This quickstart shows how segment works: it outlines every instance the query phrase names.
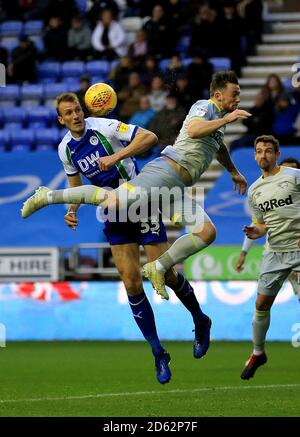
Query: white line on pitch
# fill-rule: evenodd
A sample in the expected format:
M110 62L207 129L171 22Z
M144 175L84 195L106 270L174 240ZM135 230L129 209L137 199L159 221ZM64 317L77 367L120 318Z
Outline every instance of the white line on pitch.
M0 403L28 402L60 401L69 400L77 400L86 399L101 398L129 396L152 395L170 394L191 393L205 392L214 391L231 390L266 389L291 388L295 388L300 387L300 384L271 384L269 385L239 386L229 386L209 387L205 387L193 389L175 389L171 390L151 391L128 392L114 393L104 393L92 394L73 396L49 397L34 398L12 399L0 399Z

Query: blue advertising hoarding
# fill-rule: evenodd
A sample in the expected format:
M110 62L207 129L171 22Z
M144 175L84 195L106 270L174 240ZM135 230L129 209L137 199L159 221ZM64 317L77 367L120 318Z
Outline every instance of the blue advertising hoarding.
M133 319L122 282L63 282L59 283L13 283L0 285L0 302L1 306L0 325L5 327L7 340L142 340L143 338ZM212 336L215 340L251 340L252 321L257 285L256 281L200 281L192 282L197 298L203 309L213 319ZM160 338L167 340L191 340L193 336L193 325L191 316L170 289L170 301L165 301L154 293L150 284L146 281L145 290L153 307ZM272 309L271 324L267 339L272 340L291 340L293 326L300 322L300 305L294 295L290 284L286 282L279 294Z

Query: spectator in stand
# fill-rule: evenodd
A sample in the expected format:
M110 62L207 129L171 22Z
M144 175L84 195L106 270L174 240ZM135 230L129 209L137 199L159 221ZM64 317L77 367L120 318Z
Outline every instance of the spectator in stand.
M177 78L185 73L185 69L181 61L180 55L178 54L173 54L167 67L165 71L164 72L164 78L165 82L170 84L171 85L176 82Z
M67 37L67 33L66 29L63 25L60 16L54 16L50 18L50 19L44 35L44 42L46 54L46 58L51 60L60 61L60 62L66 60L68 55Z
M78 8L77 7L76 0L50 0L47 8L45 12L45 18L46 24L51 18L51 17L55 16L60 18L62 23L66 29L69 29L71 24L71 18L79 14Z
M100 59L98 58L105 59L111 61L119 57L126 55L127 50L126 45L126 35L124 30L119 22L114 20L113 12L109 9L104 9L100 14L100 19L94 30L92 34L92 45L94 49L95 53L95 58Z
M150 88L152 81L154 77L159 76L160 72L155 59L152 55L148 55L146 58L144 63L140 66L139 70L142 82L143 83L148 87Z
M14 49L11 54L11 61L8 66L7 73L10 82L23 82L25 81L32 82L36 79L36 69L37 53L36 48L34 44L26 35L20 37L19 46Z
M160 111L164 106L165 102L165 99L168 94L168 92L165 88L162 78L159 76L155 76L152 81L151 84L151 91L150 89L149 99L151 104L151 108L156 112Z
M120 104L120 108L119 113L120 117L123 121L127 122L132 115L139 109L139 104L141 96L147 94L147 88L141 82L140 75L136 72L132 72L129 76L128 83L125 87L120 90L118 94L118 99Z
M255 54L255 45L261 42L261 36L263 29L263 21L262 17L263 9L262 0L242 0L237 6L239 14L243 19L245 31L247 38L247 55Z
M175 29L172 28L162 5L156 4L153 8L151 18L144 24L143 29L146 33L147 37L147 41L149 53L153 55L156 59L169 58L172 52L172 48L177 44L177 38L174 34Z
M213 65L209 62L208 62L206 57L200 53L195 53L191 63L187 66L187 76L189 84L190 91L193 96L195 101L204 98L204 99L208 98L209 94L209 89L211 80L213 73Z
M175 95L169 94L166 98L164 107L155 115L151 122L149 127L158 137L158 144L160 148L164 148L166 145L173 144L178 134L182 124L186 116L186 110L178 104L177 99Z
M148 129L151 121L155 115L155 113L151 107L149 97L146 95L144 95L140 97L139 104L139 108L137 112L135 112L129 120L129 124L139 125L139 126L143 128Z
M136 32L135 37L135 41L131 44L130 45L128 50L128 54L132 59L136 68L138 68L143 64L148 53L148 48L146 34L143 30L140 30Z
M92 0L92 4L88 11L86 15L87 20L91 23L93 29L96 26L97 22L97 17L99 17L103 10L108 9L112 11L113 16L115 20L118 20L119 14L119 7L117 2L113 0Z
M242 51L241 41L244 34L244 28L243 30L244 23L242 18L238 14L236 8L236 3L232 0L225 0L223 8L223 14L217 18L218 33L221 37L219 44L218 56L224 56L231 59L231 68L240 76L241 66L244 61Z
M275 106L280 96L287 93L287 92L280 78L277 74L270 74L267 79L265 85L263 86L263 90L267 93L268 93L269 97L272 101Z
M203 53L206 57L215 56L217 48L220 42L219 36L219 31L216 22L216 12L212 9L207 6L201 6L193 20L192 24L190 45L189 52L192 57L196 56L199 52Z
M195 95L191 92L190 87L190 85L187 78L185 74L180 74L177 79L174 86L171 88L172 92L171 93L176 97L179 104L182 108L183 107L187 113L194 102L199 99L195 98Z
M90 117L91 115L85 104L85 102L84 97L87 90L90 87L91 83L90 77L87 75L83 75L80 79L80 89L76 94L81 106L84 113L84 118Z
M126 87L127 86L130 73L134 72L135 70L132 60L128 55L121 57L118 63L115 68L112 69L109 74L109 79L113 81L114 83L114 88L116 92L120 91L121 89Z
M275 107L275 117L274 122L272 128L273 133L279 141L281 145L293 144L295 140L296 129L295 126L296 120L299 113L299 105L292 103L290 98L287 94L283 94L278 97Z
M188 21L188 10L189 8L180 0L167 0L164 2L164 6L166 14L169 18L171 27L178 32L178 36L180 33L186 29L186 24Z
M68 48L70 59L85 60L91 55L91 31L88 25L84 23L81 17L77 15L77 16L73 17L71 21L71 27L68 31Z
M251 107L249 111L253 116L246 119L241 122L248 128L247 133L240 138L232 142L230 148L231 152L234 149L245 147L253 147L253 143L256 137L261 135L264 133L268 134L272 132L272 127L274 119L274 105L272 101L269 97L268 90L263 89L255 96L255 103L253 107Z

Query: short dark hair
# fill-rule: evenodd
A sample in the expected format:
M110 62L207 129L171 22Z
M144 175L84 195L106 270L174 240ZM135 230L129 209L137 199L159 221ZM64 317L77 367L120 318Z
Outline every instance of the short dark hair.
M300 170L300 161L295 158L291 157L288 157L284 159L279 163L279 165L288 164L296 164L298 170L299 168Z
M213 75L212 80L210 86L210 94L212 97L215 91L225 89L228 83L232 83L238 85L239 85L238 78L236 74L233 70L222 70L217 72Z
M60 103L65 102L76 102L80 103L78 98L76 94L74 93L68 92L70 93L63 93L57 96L55 100L55 107L58 115L62 115L59 112L58 107Z
M262 136L258 136L255 140L254 145L255 151L256 149L256 145L260 142L266 143L270 143L274 146L274 150L276 153L279 152L279 142L274 136L270 135L260 135Z

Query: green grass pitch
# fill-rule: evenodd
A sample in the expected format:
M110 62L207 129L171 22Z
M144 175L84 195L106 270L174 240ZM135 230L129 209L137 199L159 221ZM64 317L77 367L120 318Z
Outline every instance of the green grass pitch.
M0 416L79 416L168 417L239 416L299 416L300 408L299 388L300 350L292 347L290 343L267 343L268 364L258 369L254 378L249 381L241 381L240 375L243 365L251 350L251 342L213 342L207 356L199 360L192 358L192 342L165 342L165 346L171 355L172 381L163 386L156 381L152 356L147 343L133 342L13 342L7 344L7 348L0 348L0 365L1 373L0 396Z

